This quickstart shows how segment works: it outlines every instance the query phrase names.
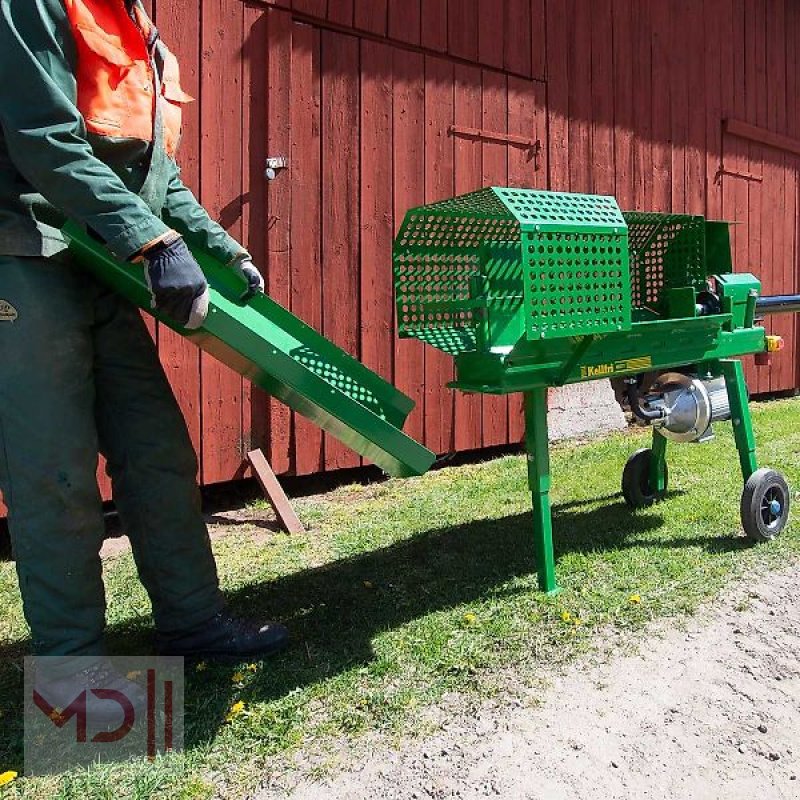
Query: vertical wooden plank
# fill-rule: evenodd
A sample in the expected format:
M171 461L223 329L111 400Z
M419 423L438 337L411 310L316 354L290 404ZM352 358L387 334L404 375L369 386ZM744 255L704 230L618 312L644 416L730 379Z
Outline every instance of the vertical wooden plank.
M421 0L421 43L423 47L444 52L448 50L448 0Z
M633 85L634 69L631 0L613 0L613 51L612 55L614 120L614 193L621 207L625 210L632 208L634 203L634 124L635 114Z
M320 134L321 118L321 39L319 30L306 25L294 24L292 40L291 80L292 99L291 108L291 183L291 311L321 333L323 327L322 301L323 277L322 265L321 142ZM300 415L293 415L293 445L296 473L302 475L324 470L323 434L319 427Z
M359 294L359 173L359 41L353 37L327 31L322 34L322 224L324 276L323 291L323 334L354 357L359 358L360 299ZM357 466L360 462L359 456L332 437L325 434L325 463L328 470Z
M388 28L388 11L387 0L355 0L354 19L355 27L380 36L386 36Z
M269 115L267 129L267 150L269 155L279 156L291 154L291 96L292 20L288 13L275 9L268 9L268 91ZM291 280L290 245L293 179L291 174L269 183L267 190L267 224L263 227L268 255L266 281L267 291L273 299L285 306L289 306ZM273 399L270 404L270 437L269 460L276 473L285 473L293 467L291 436L291 416L288 407Z
M392 107L393 78L392 71L392 49L384 44L363 41L361 45L361 297L361 351L363 363L389 381L393 381L393 359L394 313L392 268L393 214L392 162L393 152Z
M429 203L451 197L454 190L454 148L449 129L454 119L454 68L452 62L438 57L426 57L425 134L425 201ZM438 453L451 452L453 444L454 393L445 386L453 377L453 367L452 358L436 350L429 348L425 359L425 441L428 447Z
M787 119L787 133L796 138L800 138L800 103L794 102L800 92L800 26L800 6L791 0L786 1L786 17L785 36L787 48L786 89ZM787 210L790 218L792 280L792 293L800 292L800 223L797 218L800 213L800 158L792 156L788 163L789 173L787 192L792 204ZM793 360L793 387L800 390L800 315L794 315L793 331L794 345L790 350Z
M790 158L787 153L770 148L767 152L775 184L772 194L775 201L771 217L773 284L775 291L783 294L792 292L794 266L791 260L791 247L794 230L792 221L787 217L787 207L794 202L790 196L792 188L787 186ZM785 33L787 21L783 0L775 0L770 5L765 21L767 121L767 128L785 134L787 123L786 86L787 69ZM772 333L784 337L785 347L773 360L770 378L770 392L779 392L794 388L793 362L794 336L794 316L788 314L774 315Z
M498 13L499 0L479 0L478 12L479 16L478 42L479 48L479 60L481 64L502 68L504 65L505 13Z
M671 42L669 55L671 79L670 108L671 174L671 209L676 212L686 212L686 144L688 136L689 94L688 56L686 24L688 17L688 0L676 0L668 5L671 12L668 31ZM693 90L695 82L698 76L692 76Z
M570 190L576 192L592 192L593 168L591 154L591 120L592 116L591 77L591 33L592 27L591 4L577 0L574 7L572 39L569 49L569 125L570 135L569 170L569 182Z
M746 143L736 137L724 136L722 141L723 163L728 172L722 176L722 218L731 222L731 240L734 269L739 272L749 271L749 244L752 234L749 230L747 209L748 197L747 181L729 173L747 171L750 165ZM745 60L742 56L745 52L745 0L721 0L724 6L722 20L724 36L722 40L721 78L722 116L743 119L747 117L745 90ZM752 357L744 360L747 382L752 391L756 390L759 371L755 368Z
M749 162L746 168L751 172L763 175L764 183L747 181L747 227L745 235L748 239L748 270L760 276L766 294L774 291L771 232L773 193L763 185L771 186L773 179L770 163L764 159L764 147L754 143L748 146ZM764 2L753 3L745 2L744 8L745 52L745 97L747 120L764 128L768 123L766 75L766 24ZM750 388L757 394L769 392L772 367L764 367L756 370L755 386ZM768 317L763 324L768 333L772 333L774 317Z
M543 82L526 80L514 77L508 77L508 133L533 138L542 142L543 149L538 159L538 166L531 150L517 147L508 147L508 186L547 189L548 172L547 151L546 104L546 86ZM521 393L508 396L508 438L511 443L519 443L523 441L525 432L523 397Z
M699 109L707 108L709 103L708 94L714 89L706 90L705 78L704 48L707 42L704 30L703 5L689 1L686 6L686 19L684 23L686 30L687 54L687 81L688 85L686 116L687 116L685 158L685 178L686 196L685 205L688 213L704 215L706 205L706 182L705 177L706 155L706 117Z
M180 62L182 88L197 100L183 108L183 134L178 158L183 182L197 194L200 178L200 127L199 112L201 103L199 67L200 49L200 26L201 14L199 0L179 4L161 1L156 22L162 37ZM184 338L166 327L161 327L158 343L159 355L176 397L182 410L195 450L199 452L201 435L200 350Z
M477 61L478 53L478 31L479 27L478 8L478 0L448 0L448 25L449 53L454 56L472 61Z
M613 57L612 0L596 0L592 4L591 47L591 120L591 160L593 172L592 190L599 194L613 194L615 182L614 143L613 135L614 127L614 88Z
M482 128L488 131L503 134L507 133L508 117L508 93L506 76L498 72L483 70L483 91ZM508 401L506 397L494 397L486 395L483 398L483 446L495 446L508 443ZM487 186L506 186L508 179L508 146L500 142L484 141L482 155L483 183Z
M570 139L569 110L568 98L569 94L570 74L569 43L571 39L568 23L571 18L575 0L547 0L547 71L549 76L547 101L548 137L546 144L548 155L548 188L555 191L569 189Z
M670 4L666 3L653 3L651 7L652 33L651 43L652 49L652 91L653 181L652 210L665 212L671 210L673 198L672 191L671 146L671 90L672 86L671 55L672 42Z
M476 67L457 65L455 69L455 124L478 129L482 126L482 77L480 68ZM482 441L482 414L481 395L457 392L455 398L455 450L462 451L480 448ZM479 140L457 136L455 140L455 194L459 195L482 188L482 146Z
M531 0L504 0L503 4L505 13L504 66L506 70L529 78L532 73L532 39Z
M672 144L670 187L672 191L671 210L683 213L686 209L686 143L689 131L689 92L688 49L685 45L688 34L686 27L688 15L688 0L676 0L668 4L671 12L667 32L671 40L669 55L672 80L670 88L670 140ZM693 85L696 78L692 76Z
M392 39L416 45L421 43L421 0L388 0L388 36Z
M393 135L394 147L393 170L394 202L394 229L397 234L408 210L422 205L425 201L425 70L423 55L395 48L393 55L394 77L393 110ZM415 401L415 407L404 428L410 436L421 441L424 437L425 399L423 387L425 376L425 362L428 349L420 340L395 338L395 385Z
M634 178L633 207L640 210L653 210L653 98L654 92L652 68L652 39L650 10L653 4L632 1L632 21L634 45L633 51L635 126L635 135L633 144Z
M548 78L547 61L548 57L547 42L548 35L547 31L548 23L548 0L531 0L531 42L532 64L532 77L543 81ZM562 0L555 8L554 12L562 16L565 14L566 0Z
M720 171L722 159L722 64L723 50L729 50L731 21L729 16L725 18L726 0L708 0L703 4L704 16L704 32L705 46L702 50L704 57L704 81L706 93L706 136L705 169L706 200L705 215L711 219L722 219L722 175Z
M201 182L202 200L212 218L221 219L224 209L226 226L235 238L241 238L241 213L242 191L241 175L243 130L242 125L241 49L243 29L242 5L236 0L207 0L203 5L203 17L201 29L203 103L201 109ZM205 484L230 480L241 475L243 467L241 402L242 398L242 377L204 353L201 357L201 376L203 391L202 479Z
M269 261L264 237L262 233L267 215L267 188L263 169L268 153L265 133L268 126L268 67L268 12L261 6L243 5L244 37L242 46L243 126L242 169L242 191L244 200L242 212L242 240L262 273L266 273ZM269 396L249 381L244 379L242 402L242 447L244 451L269 448Z
M332 22L350 27L354 21L354 5L353 0L328 0L328 19Z

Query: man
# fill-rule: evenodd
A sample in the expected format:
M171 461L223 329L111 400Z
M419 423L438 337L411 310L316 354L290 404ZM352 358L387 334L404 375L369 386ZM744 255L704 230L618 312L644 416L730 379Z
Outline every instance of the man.
M224 657L264 656L284 646L288 634L281 625L236 619L226 611L199 503L194 450L150 338L137 310L71 262L59 229L68 218L85 226L118 257L145 271L155 307L190 329L202 325L208 305L207 283L186 244L203 249L238 272L252 291L264 290L263 280L244 249L211 220L182 182L174 159L181 130L181 105L191 100L181 89L178 65L139 3L132 0L0 0L0 487L5 498L24 609L36 654L48 656L102 655L105 606L99 551L105 535L96 475L98 449L107 458L116 504L152 605L160 652L173 655Z

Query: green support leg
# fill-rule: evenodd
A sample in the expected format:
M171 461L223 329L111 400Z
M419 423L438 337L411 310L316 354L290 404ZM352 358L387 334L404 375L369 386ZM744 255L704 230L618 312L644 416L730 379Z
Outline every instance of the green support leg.
M666 489L666 460L667 440L659 431L654 429L652 441L652 456L650 464L650 483L652 492L660 496Z
M533 521L534 545L540 590L549 594L557 593L552 533L552 523L549 493L551 482L550 473L547 413L547 388L537 388L525 393L526 444L528 456L528 476L533 502Z
M720 365L725 381L731 412L734 436L739 456L743 476L745 483L758 468L755 450L755 439L749 405L749 398L742 363L738 360L722 360Z

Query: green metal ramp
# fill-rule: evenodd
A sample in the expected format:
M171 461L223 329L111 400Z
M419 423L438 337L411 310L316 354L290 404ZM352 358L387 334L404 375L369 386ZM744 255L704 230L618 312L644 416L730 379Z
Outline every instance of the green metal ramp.
M197 331L187 331L150 308L150 298L141 267L117 261L104 247L75 225L68 224L64 230L76 261L129 300L332 435L394 477L405 477L424 474L432 465L435 455L402 432L402 428L414 405L413 401L267 296L259 294L242 303L240 299L244 287L237 275L204 253L194 253L204 271L211 290L210 311L204 327Z

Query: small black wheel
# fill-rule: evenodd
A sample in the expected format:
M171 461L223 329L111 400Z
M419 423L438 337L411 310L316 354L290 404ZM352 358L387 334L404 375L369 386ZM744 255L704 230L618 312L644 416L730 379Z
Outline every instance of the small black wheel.
M652 457L652 449L644 448L634 453L628 460L623 471L622 482L622 490L626 503L633 509L648 507L665 497L668 481L668 470L665 463L665 486L664 491L658 492L653 490L650 480L650 469Z
M789 518L791 499L789 488L783 475L775 470L763 468L756 471L746 482L741 501L741 518L744 531L751 540L758 542L770 541L780 534L786 526Z

